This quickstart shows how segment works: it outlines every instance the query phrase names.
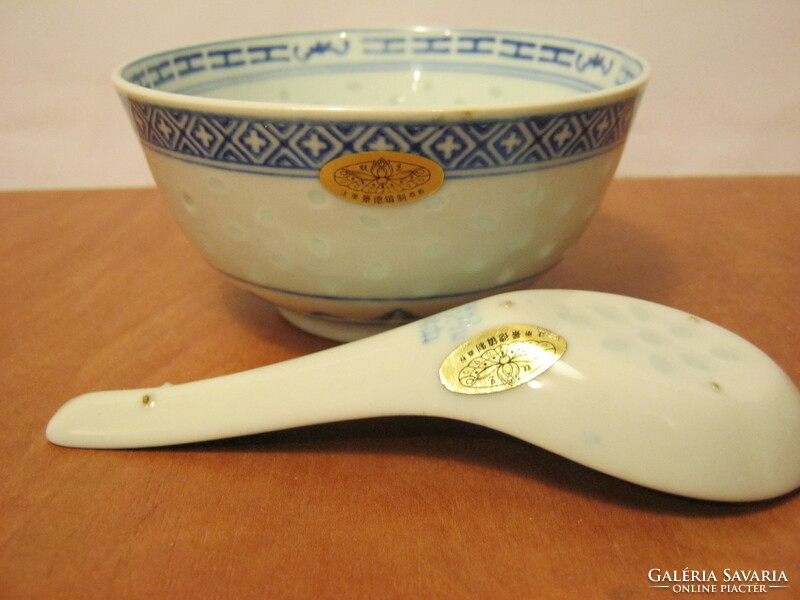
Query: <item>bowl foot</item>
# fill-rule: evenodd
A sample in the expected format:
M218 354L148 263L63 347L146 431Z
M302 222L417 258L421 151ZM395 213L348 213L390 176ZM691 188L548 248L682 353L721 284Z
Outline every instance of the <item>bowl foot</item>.
M284 308L279 308L279 313L290 323L300 329L317 336L336 341L345 342L353 341L383 332L405 324L404 322L362 323L334 319L295 312Z

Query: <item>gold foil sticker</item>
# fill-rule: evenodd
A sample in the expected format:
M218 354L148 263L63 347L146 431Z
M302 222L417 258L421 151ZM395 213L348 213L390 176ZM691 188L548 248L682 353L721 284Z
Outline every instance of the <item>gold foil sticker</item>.
M396 152L374 151L340 157L329 162L320 170L320 179L323 186L330 192L349 201L363 204L388 206L408 203L420 200L437 191L444 181L444 169L435 162L422 156Z
M446 358L440 369L440 381L450 391L465 394L487 394L511 389L530 381L548 369L560 359L567 349L567 339L551 331L534 325L507 325L486 331L462 344Z

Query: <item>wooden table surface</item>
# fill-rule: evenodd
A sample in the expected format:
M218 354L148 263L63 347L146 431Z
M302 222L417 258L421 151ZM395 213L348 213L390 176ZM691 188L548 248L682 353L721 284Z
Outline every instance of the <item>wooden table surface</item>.
M615 480L512 438L465 424L424 418L381 419L313 427L185 447L132 451L69 450L48 444L43 433L50 417L65 400L86 391L177 383L270 364L334 345L288 326L270 305L228 284L190 246L153 189L10 192L0 194L0 427L0 599L43 599L456 598L665 598L680 595L670 587L656 589L648 574L690 570L714 574L721 585L725 570L783 571L789 587L766 589L759 597L800 598L800 495L752 504L711 503L671 496ZM686 310L733 330L763 348L800 383L800 177L682 179L626 179L615 181L590 229L563 262L538 280L535 286L590 289L632 295Z

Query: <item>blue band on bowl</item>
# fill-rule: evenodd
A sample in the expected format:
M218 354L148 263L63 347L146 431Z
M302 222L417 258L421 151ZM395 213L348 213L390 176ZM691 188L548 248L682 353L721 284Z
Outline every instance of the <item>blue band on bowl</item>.
M131 114L141 142L153 150L188 161L226 169L266 174L317 177L320 168L331 160L344 155L376 150L402 152L420 155L435 161L444 168L448 177L470 177L501 174L534 168L542 168L583 159L608 151L624 141L634 114L636 101L634 97L617 103L575 111L512 119L452 123L432 122L399 123L363 122L278 122L156 106L129 99Z

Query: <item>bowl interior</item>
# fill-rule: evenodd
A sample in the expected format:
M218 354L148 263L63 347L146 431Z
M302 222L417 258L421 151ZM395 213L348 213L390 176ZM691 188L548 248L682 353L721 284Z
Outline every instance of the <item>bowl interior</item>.
M613 92L640 85L648 73L644 61L629 52L598 43L566 37L528 33L413 29L338 31L269 36L221 42L179 49L145 58L120 68L117 78L123 87L146 88L176 95L227 101L243 101L297 106L442 108L465 106L505 106L556 103L586 95Z

